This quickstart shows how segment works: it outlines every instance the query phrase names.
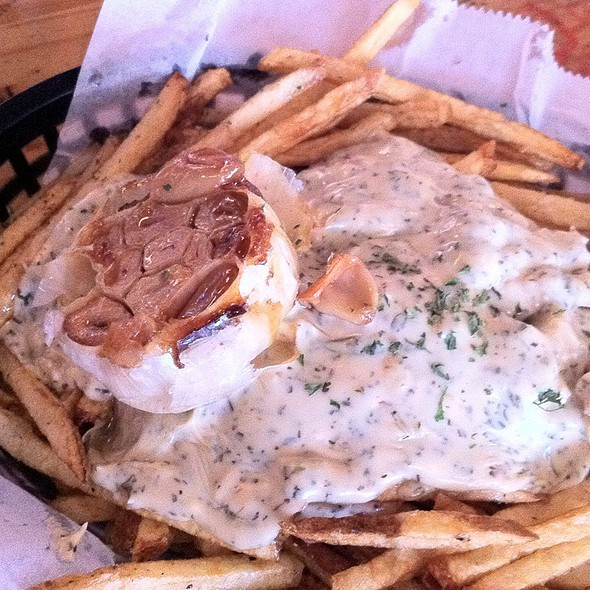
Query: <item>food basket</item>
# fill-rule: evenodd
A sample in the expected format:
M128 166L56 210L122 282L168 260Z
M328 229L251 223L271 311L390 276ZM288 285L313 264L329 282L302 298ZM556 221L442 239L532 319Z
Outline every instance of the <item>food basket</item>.
M74 91L80 69L76 67L49 78L14 96L0 105L0 166L4 166L9 171L4 183L0 187L0 221L6 221L10 215L9 204L12 199L23 190L31 197L40 187L40 178L47 169L57 147L60 126L65 119ZM30 161L25 154L25 148L39 138L43 139L45 151Z

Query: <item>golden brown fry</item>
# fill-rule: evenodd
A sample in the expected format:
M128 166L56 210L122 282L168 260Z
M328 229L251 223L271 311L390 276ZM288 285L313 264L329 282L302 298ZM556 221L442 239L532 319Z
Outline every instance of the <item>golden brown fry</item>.
M556 578L551 580L549 583L550 588L556 590L587 590L590 586L590 561L575 568L569 572Z
M363 66L367 66L368 64L389 41L391 38L413 13L419 4L421 0L397 0L373 23L353 45L349 51L345 54L345 59Z
M496 166L495 161L492 159L495 151L495 142L491 141L483 144L476 150L464 157L457 160L452 166L464 174L472 174L485 176L494 170Z
M468 514L483 514L482 511L443 492L437 492L434 501L434 510L443 511L449 511L460 512Z
M449 105L440 101L426 99L394 104L368 102L361 104L342 119L338 126L346 128L354 125L377 113L389 114L390 118L383 121L390 121L385 125L388 130L399 129L428 129L440 127L448 122L451 112ZM480 139L479 144L474 145L473 150L486 140Z
M137 532L131 550L131 558L133 562L139 562L155 560L162 556L170 546L172 538L172 532L169 526L161 522L146 518L142 518L138 526Z
M440 100L449 104L452 110L451 122L456 126L468 129L486 138L504 141L519 148L523 152L569 168L580 169L586 160L557 141L523 124L507 120L501 114L468 104L460 100L432 90L428 90L416 84L387 75L382 77L375 92L375 97L387 102L402 102L415 99L431 99ZM328 79L339 84L357 77L365 71L363 67L344 60L311 52L287 48L279 48L274 50L260 61L259 68L265 71L284 73L303 67L324 67Z
M219 149L230 150L235 142L242 134L308 88L321 81L324 77L324 72L320 69L300 69L266 86L230 115L202 139L196 143L194 147L214 147Z
M411 129L397 130L393 133L407 138L423 146L436 151L456 153L469 153L479 147L486 139L468 130L446 124L435 128ZM502 142L497 142L496 149L496 155L504 159L533 166L542 170L549 171L553 168L553 164L549 163L542 159L521 153L517 149Z
M63 204L70 195L75 184L75 179L59 180L42 192L26 210L26 213L16 218L0 235L0 263L4 261L25 239L41 225Z
M181 74L175 72L169 79L163 88L158 97L135 127L111 157L98 172L97 177L102 180L108 179L121 174L133 172L142 162L147 157L157 149L168 131L173 125L186 97L188 82Z
M555 184L560 182L559 176L521 163L495 159L495 167L491 170L487 171L482 175L489 180L523 182L537 184ZM461 159L461 155L452 153L442 153L440 154L447 163L454 164Z
M61 495L54 499L51 504L54 508L78 524L83 524L87 522L105 522L114 519L121 509L114 504L104 499L81 493L71 493L73 494Z
M134 543L141 520L141 516L137 513L126 510L122 510L116 513L115 518L108 522L105 531L107 542L115 551L122 554L126 554L130 553Z
M577 541L586 536L590 535L590 504L582 507L530 528L530 531L536 535L537 539L522 544L502 547L486 547L467 553L441 557L432 562L428 569L430 575L445 587L460 587L475 580L480 576L534 552L557 544Z
M188 89L186 101L179 113L176 123L186 127L191 127L196 125L205 108L217 95L231 84L232 80L229 72L224 68L213 68L203 72L193 80Z
M32 468L53 478L72 488L80 487L81 483L71 471L57 456L50 446L35 433L31 425L27 420L4 408L0 408L0 447L17 460Z
M568 572L574 568L583 564L590 559L590 536L571 543L564 543L540 550L492 572L482 577L469 587L469 590L520 590L538 584L542 584L551 579Z
M371 71L360 77L335 88L314 104L278 124L255 139L239 152L240 158L245 162L251 153L258 152L270 156L276 155L286 151L295 145L314 135L324 132L334 126L339 119L356 106L371 97L379 81L383 75L383 70L377 70Z
M52 393L27 370L9 350L4 344L0 344L0 371L4 379L30 414L41 433L45 436L57 455L72 471L80 480L84 481L86 473L86 460L84 448L78 431L68 416L64 408Z
M275 157L282 165L296 167L309 165L329 156L336 150L370 140L381 132L400 127L432 126L444 124L449 111L447 105L430 101L420 101L411 104L407 103L398 105L376 105L368 102L361 105L352 111L364 111L368 114L364 118L358 119L349 129L337 129L328 134L300 143L284 153Z
M357 515L341 518L311 518L287 521L282 524L283 531L306 541L389 548L438 549L443 547L460 551L491 545L523 543L535 538L534 534L518 524L492 517L451 512L417 510L396 514L384 514L380 513Z
M332 584L332 576L353 566L356 563L344 556L328 545L321 543L307 543L299 539L291 538L285 543L288 548L312 573L330 587Z
M492 186L497 194L511 203L520 212L530 218L542 224L564 229L574 228L583 231L590 231L590 203L583 202L553 194L549 194L530 189L516 187L498 182L491 182Z
M86 590L90 588L119 588L127 590L153 590L164 588L171 590L184 590L191 587L200 590L267 590L297 586L301 577L302 567L299 561L284 553L277 561L252 560L242 555L219 557L137 563L129 563L101 568L89 574L65 576L59 579L34 586L29 590Z
M538 524L563 515L569 512L583 507L590 504L590 479L587 479L572 487L557 492L537 502L510 506L499 511L495 515L496 517L515 521L522 525L527 527Z
M382 590L388 588L400 582L409 580L417 574L432 552L412 549L391 549L363 564L355 566L336 574L332 576L332 590L357 590L361 588L365 590Z

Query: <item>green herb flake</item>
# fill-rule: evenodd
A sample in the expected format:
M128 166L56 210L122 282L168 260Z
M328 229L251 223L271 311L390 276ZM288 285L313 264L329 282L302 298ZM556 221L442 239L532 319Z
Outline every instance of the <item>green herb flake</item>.
M387 266L387 270L390 272L394 272L402 274L421 274L421 269L417 265L409 263L405 263L395 256L387 252L386 252L381 255L382 260Z
M450 331L445 335L444 340L445 345L448 350L455 350L457 345L456 337L454 331Z
M437 376L442 378L446 380L450 380L450 378L449 374L444 372L444 364L440 362L436 363L431 363L430 367L433 373Z
M490 295L488 290L483 290L478 294L474 297L472 301L473 305L480 305L485 303L490 300Z
M162 188L167 192L168 192L172 189L172 185L168 183L167 183L162 186Z
M468 322L468 331L472 336L478 333L481 329L483 325L483 322L477 313L473 312L467 312L468 319L467 324Z
M439 399L437 410L435 414L434 419L437 423L445 419L445 415L443 405L444 398L447 392L447 388L445 388L442 393Z
M393 341L388 347L388 351L392 354L397 354L401 348L403 344L399 341Z
M303 366L304 364L304 354L300 354L297 359L298 363Z
M372 343L365 346L361 349L361 353L367 354L370 355L374 355L378 347L382 347L383 346L382 342L378 340L374 340Z
M537 401L533 402L537 406L546 411L554 411L559 409L563 407L563 401L561 397L561 392L556 390L550 389L546 389L538 394Z
M479 356L483 356L487 354L488 342L484 340L481 345L473 348L473 349Z
M378 311L383 311L386 307L390 307L390 303L387 294L386 295L385 293L380 296L377 308Z

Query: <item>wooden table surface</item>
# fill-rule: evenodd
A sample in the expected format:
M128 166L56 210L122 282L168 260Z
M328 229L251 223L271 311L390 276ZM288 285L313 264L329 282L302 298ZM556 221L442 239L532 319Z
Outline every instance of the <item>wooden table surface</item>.
M0 101L43 79L80 64L82 60L103 0L0 0ZM506 11L513 11L550 24L556 29L556 54L558 61L568 69L590 76L590 6L588 0L462 0L471 4Z

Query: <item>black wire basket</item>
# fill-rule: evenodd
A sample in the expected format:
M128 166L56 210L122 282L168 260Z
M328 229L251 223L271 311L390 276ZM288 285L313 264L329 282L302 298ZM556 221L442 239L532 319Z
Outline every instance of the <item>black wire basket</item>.
M47 169L56 150L59 134L59 126L64 122L81 68L77 67L52 77L35 85L0 104L0 167L8 163L12 169L12 173L0 188L0 220L5 221L9 216L9 203L18 194L24 190L31 197L40 187L39 179ZM25 148L38 138L43 138L46 150L31 161L25 155Z

